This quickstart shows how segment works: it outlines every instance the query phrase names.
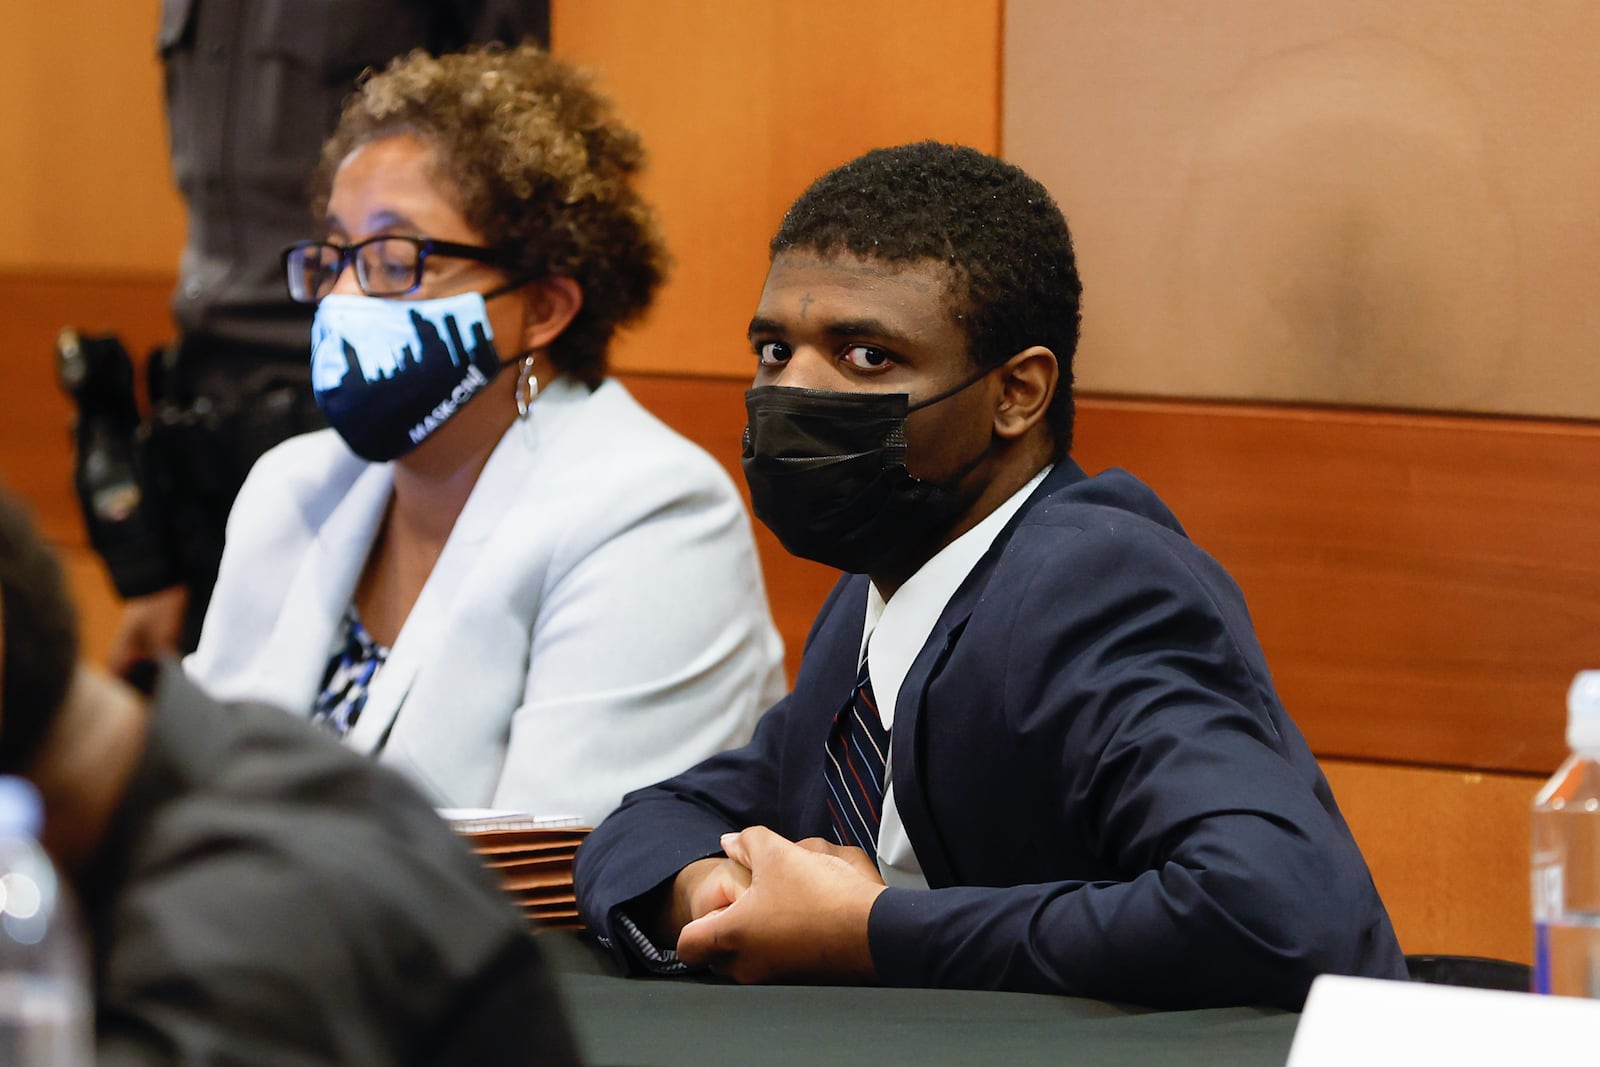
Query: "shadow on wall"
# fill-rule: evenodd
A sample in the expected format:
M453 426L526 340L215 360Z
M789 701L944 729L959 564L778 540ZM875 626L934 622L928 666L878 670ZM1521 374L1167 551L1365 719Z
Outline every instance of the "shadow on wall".
M1166 314L1152 316L1139 348L1164 362L1151 386L1159 393L1495 411L1510 378L1520 333L1517 241L1504 192L1497 185L1471 98L1439 61L1412 46L1379 36L1359 35L1279 53L1263 60L1207 109L1212 118L1192 139L1178 197L1151 276L1166 279Z

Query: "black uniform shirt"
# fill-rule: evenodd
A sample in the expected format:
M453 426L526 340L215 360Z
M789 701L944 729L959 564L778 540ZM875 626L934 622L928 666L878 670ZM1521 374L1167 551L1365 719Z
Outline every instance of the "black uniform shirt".
M570 1064L577 1057L535 937L480 861L407 783L285 713L265 707L216 705L169 665L153 701L147 745L94 870L81 883L96 975L98 1063L103 1067L181 1063L333 1065Z

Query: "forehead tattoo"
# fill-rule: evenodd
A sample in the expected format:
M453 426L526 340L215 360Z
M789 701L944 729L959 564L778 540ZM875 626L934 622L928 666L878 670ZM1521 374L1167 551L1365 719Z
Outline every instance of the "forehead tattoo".
M814 301L814 297L808 293L800 299L800 317L802 321L806 320L809 307Z

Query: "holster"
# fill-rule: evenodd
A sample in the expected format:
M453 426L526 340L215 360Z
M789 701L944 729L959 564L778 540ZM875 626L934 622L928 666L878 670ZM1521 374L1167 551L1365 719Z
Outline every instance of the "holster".
M224 354L213 351L199 359L193 349L180 344L153 353L147 378L153 408L143 427L143 463L161 503L169 539L187 581L209 591L220 559L228 514L249 471L260 455L289 436L319 428L325 424L310 391L308 362L301 354L291 363L277 364L241 360L231 365Z
M227 349L179 343L153 351L145 367L149 414L140 419L131 376L107 371L127 358L115 336L78 339L86 345L111 346L86 349L99 360L90 365L99 375L90 389L63 381L80 406L75 426L75 483L92 545L105 561L119 594L127 599L181 583L190 588L192 608L203 612L220 559L229 510L250 468L263 452L290 436L325 424L311 394L307 361L301 356L277 362L248 355L231 361Z
M146 464L131 360L115 335L84 336L68 328L57 339L57 366L63 388L78 406L72 429L74 442L74 486L91 546L105 562L116 590L125 598L155 591L179 581L153 480Z

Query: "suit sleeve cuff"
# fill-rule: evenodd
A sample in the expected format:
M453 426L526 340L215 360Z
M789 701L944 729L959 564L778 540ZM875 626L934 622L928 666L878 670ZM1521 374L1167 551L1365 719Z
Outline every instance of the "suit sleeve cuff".
M878 980L882 985L909 988L930 986L934 972L926 926L931 899L928 890L890 887L881 893L874 902L868 918L868 942Z
M619 907L612 913L613 928L624 951L641 967L650 974L662 976L673 976L691 973L696 969L680 960L674 949L664 949L656 945L627 913Z

